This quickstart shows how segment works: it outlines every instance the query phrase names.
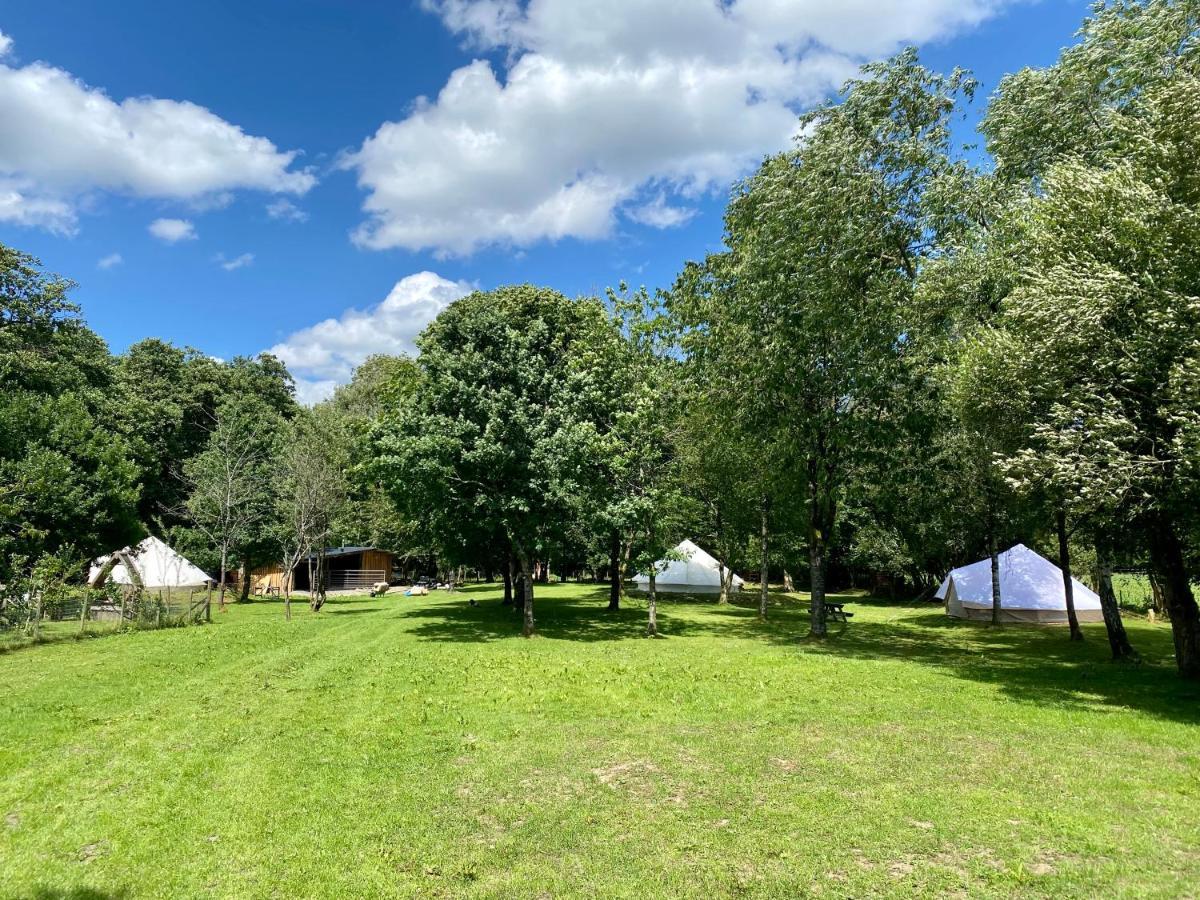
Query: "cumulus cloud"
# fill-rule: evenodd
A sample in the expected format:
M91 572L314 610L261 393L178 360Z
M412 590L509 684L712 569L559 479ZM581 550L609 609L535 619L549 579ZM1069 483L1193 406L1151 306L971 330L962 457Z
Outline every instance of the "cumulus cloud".
M100 259L97 263L97 267L103 270L111 269L123 263L123 256L119 253L112 253Z
M185 240L193 240L197 238L193 223L188 220L173 218L160 218L153 221L148 227L149 234L166 243L173 244Z
M366 310L350 309L337 318L330 318L294 333L268 351L281 359L296 377L298 394L303 402L312 403L328 397L339 384L349 381L354 369L373 354L415 354L415 338L447 305L473 290L468 282L448 280L428 270L399 280L382 302Z
M664 191L660 191L650 202L626 210L627 217L638 223L661 229L676 227L685 224L693 218L696 212L695 208L668 205Z
M225 271L233 271L251 265L255 258L253 253L246 252L232 259L225 259L223 255L216 257L219 264Z
M10 183L0 188L6 205L5 220L60 230L74 230L79 197L99 189L137 197L182 200L199 207L219 201L237 189L250 189L274 193L303 194L316 182L310 171L295 168L296 151L279 151L269 139L248 134L200 105L185 101L136 96L115 102L102 90L83 83L64 70L39 61L23 66L0 61L0 177ZM0 34L0 60L6 58L13 41Z
M365 191L366 220L352 233L356 244L370 248L432 249L442 254L467 254L486 244L524 245L566 237L599 238L611 234L619 214L660 227L682 223L688 200L727 185L768 153L784 148L795 133L797 112L829 95L865 61L907 43L934 40L980 23L1010 0L847 0L835 4L824 0L592 0L422 0L470 47L503 53L508 62L499 70L482 58L454 71L436 98L420 98L404 120L386 122L342 161Z
M304 222L309 218L308 213L298 207L291 201L286 198L281 198L266 204L266 212L270 218L287 222Z
M40 192L28 179L6 177L0 173L0 222L21 226L42 228L55 234L70 235L77 233L77 215L73 206L57 197Z

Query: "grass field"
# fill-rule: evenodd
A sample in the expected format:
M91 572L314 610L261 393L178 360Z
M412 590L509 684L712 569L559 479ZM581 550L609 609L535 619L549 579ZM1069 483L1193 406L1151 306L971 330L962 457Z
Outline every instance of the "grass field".
M0 894L13 897L687 896L1195 896L1200 889L1200 690L1175 678L1167 628L1133 619L1130 636L1148 661L1136 669L1107 663L1102 627L1085 625L1088 641L1072 646L1061 629L991 628L947 620L937 608L850 601L855 618L823 644L806 643L800 605L781 597L765 627L750 608L663 602L660 641L641 638L644 608L604 613L602 591L567 584L540 590L537 639L516 638L518 624L490 587L420 598L338 599L314 616L300 603L290 624L276 602L233 607L212 625L55 643L0 653Z

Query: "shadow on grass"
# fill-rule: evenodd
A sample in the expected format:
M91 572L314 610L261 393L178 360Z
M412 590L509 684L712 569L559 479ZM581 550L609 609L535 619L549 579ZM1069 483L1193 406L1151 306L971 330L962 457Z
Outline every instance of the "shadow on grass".
M1181 722L1200 724L1200 686L1178 678L1169 630L1134 620L1127 623L1133 642L1146 661L1140 665L1112 663L1103 625L1085 625L1086 641L1071 643L1064 627L1008 625L995 628L948 618L937 604L875 600L853 594L841 596L849 612L871 609L896 613L892 622L853 617L848 624L831 623L829 636L822 640L809 638L808 600L772 591L768 622L757 620L757 595L725 605L683 595L659 599L660 627L665 638L712 637L761 641L794 647L800 652L862 660L903 661L975 682L996 685L1005 696L1016 701L1073 709L1126 708ZM520 634L520 609L501 605L494 587L480 586L431 597L432 602L386 613L408 621L412 633L423 640L468 643L513 639ZM554 586L543 586L534 603L538 633L543 639L594 642L636 639L645 635L646 609L644 598L637 594L618 611L607 611L607 587L575 588L569 596L556 595ZM471 596L483 598L470 606Z
M60 888L50 887L38 887L28 896L37 900L121 900L131 895L124 889L115 892L108 892L85 887Z

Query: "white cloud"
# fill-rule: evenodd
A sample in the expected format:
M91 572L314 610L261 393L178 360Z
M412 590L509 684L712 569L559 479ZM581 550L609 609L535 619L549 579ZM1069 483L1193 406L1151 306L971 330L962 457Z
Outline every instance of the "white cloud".
M227 271L233 271L251 265L255 258L253 253L246 252L232 259L227 260L220 254L217 259L221 267Z
M299 403L305 406L312 406L330 398L339 386L339 382L333 379L326 379L310 380L298 377L295 378L296 396Z
M686 210L677 203L726 186L768 153L786 147L795 130L797 111L829 95L866 60L910 42L934 40L979 23L1010 0L726 0L590 0L422 0L471 46L507 52L508 65L499 73L484 59L454 70L436 98L420 98L406 119L385 123L343 162L366 191L366 220L352 233L356 244L370 248L432 249L443 254L467 254L487 244L528 245L544 239L605 237L612 232L619 211L651 223L678 224Z
M172 244L185 240L195 240L197 236L192 221L174 218L160 218L153 221L148 227L149 233L160 240Z
M29 227L39 227L56 234L71 235L77 232L77 214L72 205L58 198L38 191L36 187L26 179L6 177L0 174L0 222Z
M680 226L691 220L697 212L695 208L672 206L667 203L665 192L661 190L653 200L640 206L625 209L626 216L635 222L657 228L663 229Z
M141 96L116 101L63 70L40 61L23 66L0 63L0 178L17 179L24 185L19 200L6 192L9 209L6 220L58 229L73 228L80 197L99 189L137 197L179 200L203 208L240 189L297 194L305 193L316 181L311 172L293 168L298 153L279 151L269 139L251 135L196 103ZM5 57L13 44L10 37L0 34L0 58ZM32 209L19 215L10 210L16 203ZM57 204L57 211L48 211L47 204Z
M331 318L296 332L269 350L286 364L297 380L298 394L304 402L316 402L330 395L338 384L348 382L354 369L373 354L415 354L415 338L447 305L473 290L471 284L448 280L432 272L425 271L400 279L381 303L367 310L349 309L338 318Z
M114 252L100 259L97 263L97 267L103 270L107 270L115 267L123 263L123 258L121 254Z
M286 198L281 198L266 205L266 212L270 218L287 222L304 222L309 218L308 213L298 207L291 201Z

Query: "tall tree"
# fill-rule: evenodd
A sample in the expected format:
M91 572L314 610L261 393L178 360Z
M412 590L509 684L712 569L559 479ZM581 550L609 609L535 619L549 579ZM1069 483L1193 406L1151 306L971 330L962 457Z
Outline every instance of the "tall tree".
M138 496L137 472L128 445L111 425L120 414L111 401L113 366L106 345L85 324L68 298L73 283L43 271L37 259L0 244L0 583L13 584L15 564L26 570L43 555L69 550L81 557L91 557L133 541L140 533L136 512Z
M253 400L238 399L225 402L216 411L206 448L183 466L188 492L185 509L190 522L206 536L220 557L220 607L224 607L232 552L241 546L259 540L259 535L269 530L273 512L272 475L282 421L267 405Z
M310 609L317 612L324 604L324 549L329 545L339 514L347 495L347 483L344 475L346 456L336 433L340 424L329 409L302 411L286 427L282 448L275 461L273 491L276 517L273 530L276 545L281 555L285 618L291 618L290 604L294 570L305 559L317 562L316 572L309 574Z
M448 306L418 339L421 378L411 401L386 419L377 442L379 471L395 501L421 515L442 545L490 553L496 534L504 536L521 572L523 633L533 634L533 565L577 512L577 498L592 491L590 484L599 477L597 425L591 407L598 386L606 379L605 356L592 353L594 347L611 339L612 327L601 303L593 300L572 301L552 290L523 285L472 294Z
M1200 227L1200 187L1194 163L1200 151L1200 7L1166 0L1127 2L1103 4L1085 25L1079 42L1049 69L1025 71L1003 81L983 126L1001 173L1024 185L1029 198L1017 212L1022 238L1020 278L1004 304L1005 325L1043 367L1053 398L1036 421L1037 450L1060 469L1086 472L1085 490L1119 498L1125 529L1147 549L1171 619L1178 668L1185 677L1200 678L1200 613L1191 586L1187 547L1195 540L1200 493L1200 354Z
M681 412L677 361L669 355L667 321L662 312L661 299L643 291L609 293L625 340L619 344L623 391L612 413L612 425L605 436L608 477L612 488L608 494L610 517L635 550L631 560L638 570L649 574L647 635L658 636L656 566L677 542L678 519L683 499L678 465L679 421Z
M886 62L864 67L863 76L845 86L841 103L825 105L801 118L801 138L795 151L770 158L736 195L725 216L728 253L710 258L707 269L723 303L713 303L697 322L692 341L731 359L740 358L741 377L735 379L741 402L754 408L748 418L782 445L780 474L806 506L812 594L811 632L818 637L826 633L824 602L827 549L837 521L838 506L859 457L884 447L889 420L882 412L897 401L913 289L924 260L934 252L947 214L945 193L929 189L956 168L950 157L950 122L959 98L973 94L974 82L961 70L944 77L924 69L911 49Z

